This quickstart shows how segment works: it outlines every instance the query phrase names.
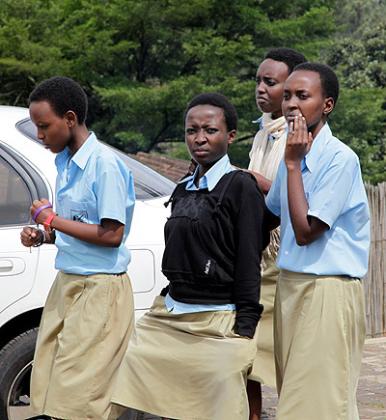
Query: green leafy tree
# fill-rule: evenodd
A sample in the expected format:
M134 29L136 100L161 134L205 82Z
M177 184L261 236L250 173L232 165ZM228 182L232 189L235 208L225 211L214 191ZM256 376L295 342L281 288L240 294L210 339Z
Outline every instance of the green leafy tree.
M256 128L251 122L258 116L254 96L256 68L267 49L280 46L293 47L304 53L309 59L327 61L337 70L345 90L332 123L342 138L360 154L366 177L373 181L382 179L383 170L379 168L384 158L384 136L382 92L385 79L385 49L383 1L375 0L351 1L269 0L18 0L2 0L0 10L0 97L3 104L26 105L29 93L38 82L53 75L66 75L79 81L89 95L90 109L88 124L105 140L129 152L174 150L184 156L182 113L189 99L202 91L216 91L226 94L237 107L239 115L239 138L249 138L232 146L230 155L237 164L244 166L248 163L248 150ZM367 128L359 136L349 119L360 117ZM180 145L166 150L165 144ZM373 117L363 116L371 108Z
M365 180L374 183L386 181L386 33L386 2L382 0L345 0L337 4L336 20L339 25L339 30L332 47L323 51L322 58L336 70L340 80L342 92L336 111L332 116L332 125L337 135L357 152L360 158Z

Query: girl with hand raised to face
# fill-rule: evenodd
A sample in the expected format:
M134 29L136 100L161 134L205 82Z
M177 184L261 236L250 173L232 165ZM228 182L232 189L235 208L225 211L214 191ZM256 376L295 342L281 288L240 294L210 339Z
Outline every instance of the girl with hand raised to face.
M275 299L275 354L279 400L277 411L277 420L311 419L316 420L360 420L355 399L365 335L365 319L363 290L361 280L367 271L370 241L369 232L369 209L358 158L352 150L332 135L327 119L338 99L339 87L338 79L330 67L318 63L305 63L297 66L285 82L282 109L289 127L284 159L266 200L268 209L281 218L281 243L277 264L281 270Z

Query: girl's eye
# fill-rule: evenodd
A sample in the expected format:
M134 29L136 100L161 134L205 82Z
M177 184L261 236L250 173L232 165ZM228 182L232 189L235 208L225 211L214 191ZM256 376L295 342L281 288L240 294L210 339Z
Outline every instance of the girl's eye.
M186 134L190 135L194 134L195 130L192 128L187 128L186 130Z
M217 131L217 129L213 128L209 128L206 130L208 134L215 134Z
M275 81L271 79L267 79L266 84L269 86L273 86L277 83Z

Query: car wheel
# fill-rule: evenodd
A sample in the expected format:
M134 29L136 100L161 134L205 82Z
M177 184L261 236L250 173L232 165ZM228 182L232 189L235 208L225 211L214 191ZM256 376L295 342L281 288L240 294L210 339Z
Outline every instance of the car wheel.
M34 328L21 334L8 343L0 352L0 419L7 420L18 417L16 413L21 411L29 405L30 375L31 377L32 364L36 342L38 328Z

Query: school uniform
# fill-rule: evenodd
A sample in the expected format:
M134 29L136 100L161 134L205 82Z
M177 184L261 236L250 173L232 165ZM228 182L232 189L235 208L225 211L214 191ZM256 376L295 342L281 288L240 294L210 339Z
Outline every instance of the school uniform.
M264 307L263 313L257 329L257 352L251 373L249 374L248 379L262 383L272 387L276 387L276 378L274 352L274 341L273 324L274 302L276 290L276 286L279 275L279 270L276 265L276 260L280 242L280 229L279 227L270 232L270 243L263 253L262 262L261 287L261 302ZM280 162L284 154L287 134L286 129L287 125L284 116L272 120L272 113L264 113L257 121L259 124L259 130L255 136L250 153L250 161L248 169L256 172L262 175L271 181L275 179Z
M306 246L297 246L289 214L287 188L287 170L283 161L280 166L277 177L266 199L267 207L281 219L281 244L277 263L281 273L276 293L275 310L275 350L279 399L277 410L277 420L307 419L320 420L352 420L359 419L356 401L356 393L365 334L365 319L363 289L360 279L367 273L370 239L370 228L369 209L358 158L353 151L333 136L327 122L317 135L309 152L303 160L301 168L305 194L309 206L308 215L315 217L327 224L329 228L317 240Z
M122 244L116 248L104 247L84 242L58 231L55 243L58 249L55 266L59 271L50 291L45 305L39 330L31 381L31 408L36 413L70 420L93 419L107 419L110 414L112 387L116 372L124 354L133 326L133 297L130 282L126 272L131 256L124 243L130 229L135 199L134 185L132 175L125 165L109 148L98 141L92 132L80 149L72 156L67 148L56 156L55 160L58 172L56 186L56 213L63 218L91 224L100 224L103 219L113 219L125 225Z
M151 309L138 321L117 379L113 399L116 404L137 409L167 418L181 419L220 420L248 419L248 403L245 384L247 373L251 368L256 351L255 330L262 311L259 301L260 257L266 239L263 234L264 200L252 176L242 171L233 171L226 154L202 177L198 189L194 183L196 174L183 180L172 195L172 213L165 227L165 250L162 263L163 271L170 283L168 287L155 301Z

